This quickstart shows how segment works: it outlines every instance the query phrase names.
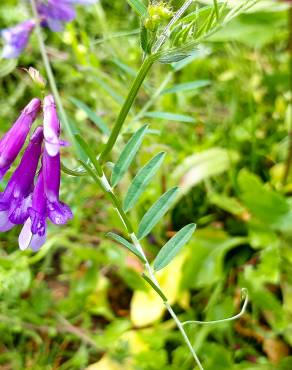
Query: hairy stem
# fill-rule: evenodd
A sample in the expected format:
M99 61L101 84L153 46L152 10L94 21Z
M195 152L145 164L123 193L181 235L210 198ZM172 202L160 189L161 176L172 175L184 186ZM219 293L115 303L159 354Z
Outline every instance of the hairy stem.
M39 16L35 0L30 0L33 15L35 19L36 23L36 32L40 51L43 61L47 76L50 86L52 92L58 108L62 123L65 125L65 128L70 137L70 138L74 137L66 114L60 96L55 79L49 59L47 53L44 40L43 34L41 29Z

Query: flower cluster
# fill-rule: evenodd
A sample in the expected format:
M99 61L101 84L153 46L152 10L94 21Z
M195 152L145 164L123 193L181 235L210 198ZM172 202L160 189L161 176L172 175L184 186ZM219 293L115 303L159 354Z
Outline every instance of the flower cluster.
M49 28L54 31L58 31L62 30L63 24L72 21L76 15L74 7L75 4L87 5L95 3L98 0L36 0L37 8L40 18L40 22L41 26ZM34 29L36 24L34 20L27 20L13 27L0 31L4 42L4 46L2 54L2 58L17 58L25 48L28 42L30 35Z
M60 166L60 147L64 143L59 139L60 133L60 125L53 96L50 95L44 98L43 107L43 125L36 128L31 137L28 145L18 166L11 177L3 193L0 193L0 232L5 232L18 225L23 225L19 238L19 247L23 250L29 247L34 250L38 250L44 243L46 239L47 219L57 225L64 224L73 217L70 208L59 200L60 180L61 173ZM0 141L0 180L2 179L17 157L24 145L32 125L41 109L42 105L40 99L33 99L24 109L19 117L12 127ZM41 167L38 172L39 162Z

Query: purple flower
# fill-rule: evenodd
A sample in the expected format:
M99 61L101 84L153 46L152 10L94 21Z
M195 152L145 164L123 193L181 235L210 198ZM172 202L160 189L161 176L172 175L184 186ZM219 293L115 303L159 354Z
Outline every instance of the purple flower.
M43 173L41 169L33 194L32 199L32 205L29 209L29 217L26 221L19 236L19 246L22 251L30 247L32 250L37 250L45 243L46 239L46 224L47 210L46 197L44 191L44 184Z
M30 35L33 30L35 26L35 22L33 20L29 20L7 29L2 30L1 35L4 41L4 47L2 53L3 58L17 58L27 45Z
M39 1L38 6L38 12L42 19L42 25L47 26L54 31L61 31L63 27L63 22L70 22L75 18L76 14L73 6L68 3L64 1L56 0L48 0L47 2Z
M31 195L34 184L34 179L38 165L39 159L41 154L43 137L43 131L42 127L38 127L35 131L30 140L30 142L25 152L19 165L13 174L4 192L0 194L0 231L2 232L7 231L15 226L15 224L23 224L28 217L28 209L31 205Z
M12 164L18 155L22 148L24 144L32 124L35 120L40 109L41 105L41 101L35 98L26 106L17 120L12 127L4 136L0 141L0 180L1 180Z
M48 154L53 157L59 153L60 149L60 142L59 138L60 134L60 124L59 120L53 95L49 95L44 98L43 108L44 114L44 129L45 147Z
M19 237L19 245L22 250L29 247L34 250L38 250L44 243L46 239L47 217L53 224L60 225L67 223L67 221L73 217L71 209L67 205L60 201L59 197L61 173L60 148L61 143L59 139L60 131L60 125L53 97L50 95L44 99L44 134L45 144L41 170L32 196L32 206L28 209L29 217L25 223Z
M97 0L48 0L45 2L42 0L38 0L38 11L42 19L42 26L48 26L51 30L56 31L61 31L63 27L63 23L69 22L75 19L76 15L75 10L73 4L79 4L84 5L93 4Z
M53 96L51 95L44 98L44 104L43 108L44 112L44 128L45 148L43 158L43 170L45 194L47 198L48 216L51 221L56 225L65 224L68 220L72 218L72 212L68 206L59 200L60 181L61 173L60 150L60 146L63 143L59 141L60 131L60 125Z

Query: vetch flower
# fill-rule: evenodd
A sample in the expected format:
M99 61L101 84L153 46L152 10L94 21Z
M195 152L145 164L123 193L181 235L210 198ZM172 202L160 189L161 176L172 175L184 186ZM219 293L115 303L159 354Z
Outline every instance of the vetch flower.
M76 13L74 8L74 4L86 5L95 3L97 0L46 0L48 1L39 0L37 8L38 12L41 17L43 26L48 26L51 30L56 31L61 31L63 27L63 23L69 22L75 19Z
M72 213L69 207L65 203L60 202L59 197L61 173L60 146L62 143L59 138L60 134L60 125L53 96L51 95L44 98L44 104L43 108L44 112L44 130L45 146L43 158L43 172L45 193L47 198L48 216L51 221L56 225L65 224L68 220L72 218Z
M59 152L55 157L51 157L45 148L43 158L43 169L44 187L44 191L46 196L47 204L47 215L51 222L57 225L62 225L67 223L73 217L72 212L68 205L60 201L59 196L60 187L61 171L61 165L60 156Z
M35 120L40 109L41 105L41 101L35 97L24 109L19 117L12 127L4 136L0 141L0 180L1 180L12 164L18 155L22 148L24 144L32 124Z
M30 247L32 249L36 251L45 243L46 239L46 231L47 227L46 224L47 210L46 197L44 191L44 182L42 169L39 174L35 188L32 197L32 206L28 209L29 216L25 223L19 236L19 246L22 251Z
M28 212L28 208L31 207L31 195L34 184L34 178L37 170L39 159L41 154L43 138L43 131L42 127L38 127L33 134L30 140L30 142L23 155L22 160L10 179L4 192L0 194L0 231L4 232L9 230L17 224L23 224L29 216Z
M61 177L60 145L63 143L59 140L60 130L60 125L53 96L49 94L44 100L43 111L44 109L44 151L42 161L42 168L39 174L37 182L32 195L32 204L28 211L29 216L24 225L19 237L19 246L22 250L30 248L37 251L46 241L47 219L57 225L63 225L74 216L68 205L60 201L59 196Z
M54 99L53 95L49 95L44 98L43 108L44 116L44 130L45 146L47 153L51 156L55 156L59 153L60 149L60 142L59 138L60 134L60 124L58 116Z
M4 47L2 53L2 58L14 58L18 57L23 50L24 50L27 45L30 35L33 30L35 26L35 21L31 20L30 19L13 27L5 29L1 31L1 35L4 41Z

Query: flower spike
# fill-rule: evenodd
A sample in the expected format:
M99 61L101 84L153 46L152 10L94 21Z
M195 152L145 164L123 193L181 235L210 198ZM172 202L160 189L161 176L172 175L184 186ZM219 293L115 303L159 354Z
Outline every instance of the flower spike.
M24 153L22 160L10 179L4 192L0 194L0 232L6 231L12 228L17 224L23 224L28 217L28 209L31 205L31 195L34 184L34 178L37 170L39 159L41 154L43 137L43 131L42 127L38 127L35 131L31 138L28 146Z
M24 144L30 129L37 116L38 113L41 107L41 101L35 98L26 106L17 120L12 127L4 136L0 141L0 181L8 170L18 155L22 148Z

